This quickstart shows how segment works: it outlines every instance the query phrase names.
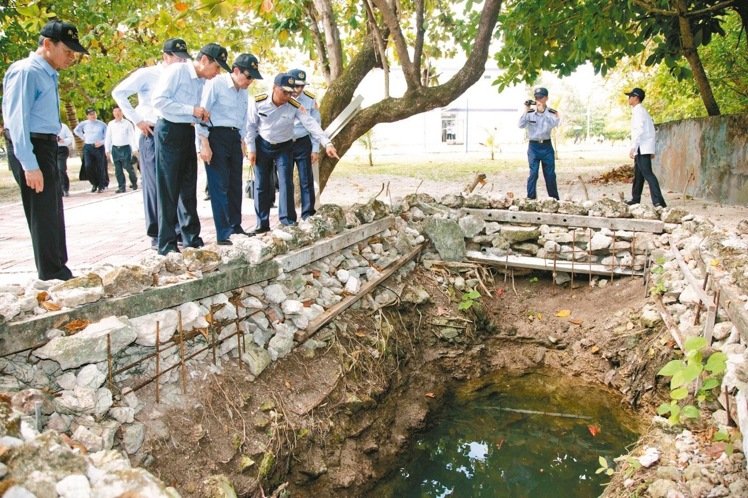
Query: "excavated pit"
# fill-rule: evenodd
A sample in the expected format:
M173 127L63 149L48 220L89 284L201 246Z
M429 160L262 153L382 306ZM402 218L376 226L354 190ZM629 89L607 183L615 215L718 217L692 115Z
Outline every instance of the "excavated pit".
M485 384L486 379L514 378L542 368L564 375L571 384L583 389L603 390L619 401L630 431L641 427L640 415L651 414L655 396L656 372L670 352L669 339L659 330L642 327L637 316L645 300L642 278L630 278L577 283L575 288L552 285L547 274L537 273L511 278L475 265L462 273L478 274L492 295L479 298L468 310L459 311L459 295L450 295L445 270L437 272L418 267L411 281L427 290L431 298L429 304L376 311L348 311L334 322L335 337L330 347L312 352L299 349L283 360L275 363L253 382L237 368L227 368L195 386L190 394L199 400L181 412L170 412L164 422L170 427L168 440L149 439L141 453L148 456L145 467L186 496L214 496L216 474L226 476L240 496L266 496L282 489L291 496L405 496L375 488L381 479L398 471L407 452L440 413L450 409L446 404L456 389ZM581 434L594 441L594 430L607 431L608 426L579 418Z

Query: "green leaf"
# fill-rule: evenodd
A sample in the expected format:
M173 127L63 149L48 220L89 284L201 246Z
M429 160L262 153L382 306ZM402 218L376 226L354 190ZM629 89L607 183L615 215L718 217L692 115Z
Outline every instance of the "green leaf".
M675 389L691 382L697 379L703 370L702 364L690 364L674 374L671 380L671 389Z
M726 368L727 357L724 353L720 352L714 352L708 359L704 368L708 371L713 374L720 374L724 372Z
M680 414L680 419L685 419L689 418L691 419L695 418L699 418L700 414L698 408L692 405L687 405L683 407L683 408Z
M700 390L707 391L709 391L719 386L720 385L720 381L718 379L714 378L707 378L703 383L701 386Z
M699 351L707 346L707 342L705 338L701 336L694 336L696 337L691 337L686 340L684 344L684 347L687 352L694 351Z
M466 294L463 298L467 297L469 299L476 300L474 299L479 299L481 296L481 294L476 290L472 290Z
M728 441L731 439L730 438L729 434L725 431L719 431L714 434L713 439L714 441L721 442Z
M603 468L608 468L608 463L606 459L602 456L599 456L598 459L599 465Z
M685 399L688 395L688 391L687 387L679 387L681 388L674 389L670 394L671 399L676 400L680 400Z
M461 301L458 306L458 310L463 311L464 311L472 307L473 303L472 301Z
M669 403L662 403L657 409L657 414L662 416L670 412L671 410L671 404Z
M601 467L602 468L598 468L595 472L596 474L600 474L607 471L609 469L605 468Z
M685 363L680 360L672 360L660 369L657 373L657 375L662 376L672 376L678 371L685 367Z

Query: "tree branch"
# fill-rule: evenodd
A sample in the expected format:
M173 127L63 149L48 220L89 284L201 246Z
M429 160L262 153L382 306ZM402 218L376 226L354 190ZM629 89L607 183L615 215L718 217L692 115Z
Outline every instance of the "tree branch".
M343 57L339 31L336 22L331 2L330 0L313 0L315 7L321 18L325 37L325 43L329 60L330 70L330 79L333 80L339 77L343 71Z
M312 2L308 1L304 3L304 8L308 17L310 18L310 29L312 33L315 45L320 61L321 67L325 81L329 84L331 81L330 65L324 38L322 34L319 30L317 16Z
M423 47L425 34L424 21L424 0L416 0L416 37L414 47L414 55L413 60L415 73L420 77L421 73ZM423 85L428 85L428 81L422 81Z
M371 0L381 13L393 39L399 60L402 67L407 86L408 92L417 90L420 86L420 78L410 58L408 51L408 46L396 15L385 0Z
M372 5L371 4L371 0L365 0L365 5L367 14L373 35L376 41L377 49L384 73L384 94L385 98L389 98L390 94L389 78L390 72L386 52L386 47L384 39L375 18Z
M484 72L490 43L502 2L501 0L486 0L481 13L471 51L463 67L446 83L433 87L420 87L405 93L404 97L385 99L359 112L334 140L339 155L343 155L358 138L378 123L397 121L424 112L447 105L478 81ZM320 185L322 190L337 162L325 157L320 164ZM374 47L368 47L372 63L374 59ZM364 48L357 57L363 59L368 48ZM349 98L336 107L340 108L349 102ZM324 102L327 102L330 95L329 90Z

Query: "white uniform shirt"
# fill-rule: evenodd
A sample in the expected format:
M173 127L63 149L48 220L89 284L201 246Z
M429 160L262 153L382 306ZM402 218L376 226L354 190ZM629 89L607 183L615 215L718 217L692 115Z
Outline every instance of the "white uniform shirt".
M638 149L640 154L655 154L655 130L653 121L647 110L646 110L641 103L633 107L632 111L631 126L631 150L635 155Z
M134 127L132 123L125 119L118 120L111 120L107 126L107 128L105 139L105 149L107 154L110 154L113 146L116 146L120 147L130 145L132 150L136 150L136 135Z
M152 105L152 92L157 82L165 67L162 63L156 65L138 69L128 76L117 85L112 92L112 96L117 104L122 110L126 118L136 124L142 121L155 124L159 116L158 112ZM138 105L134 109L129 100L129 97L134 94L138 95Z

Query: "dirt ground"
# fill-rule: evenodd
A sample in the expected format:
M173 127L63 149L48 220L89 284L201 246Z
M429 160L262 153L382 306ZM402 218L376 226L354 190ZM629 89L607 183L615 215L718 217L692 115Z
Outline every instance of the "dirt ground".
M275 362L253 383L237 364L226 364L220 373L190 384L190 408L168 411L162 420L169 428L168 436L149 439L138 457L146 467L187 497L211 497L216 474L225 474L241 496L270 496L274 490L285 489L292 497L331 496L364 497L375 481L390 472L413 433L428 425L428 416L453 384L498 371L524 371L540 367L556 369L582 380L610 386L612 390L624 393L625 401L646 418L662 393L655 390L655 373L670 352L670 342L656 331L641 328L636 319L645 299L641 278L619 279L590 287L588 277L576 279L574 288L553 286L547 275L527 274L512 278L478 267L460 270L465 277L480 277L490 293L466 313L457 310L460 295L438 281L456 272L454 268L436 266L429 270L418 268L411 282L428 290L433 301L418 308L403 306L382 311L348 311L332 330L319 332L329 345L312 353L300 348L281 361ZM450 341L439 338L444 325L461 328L462 333Z

